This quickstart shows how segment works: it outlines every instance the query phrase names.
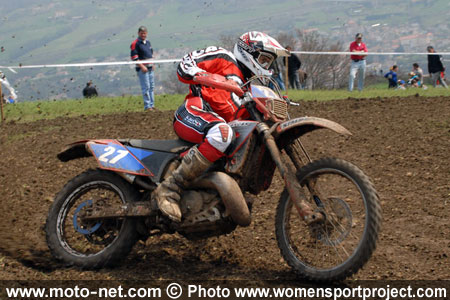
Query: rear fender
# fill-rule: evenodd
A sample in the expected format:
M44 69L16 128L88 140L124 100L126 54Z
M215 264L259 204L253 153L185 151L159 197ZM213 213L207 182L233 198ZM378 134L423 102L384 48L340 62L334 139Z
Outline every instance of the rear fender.
M84 140L69 145L65 150L57 155L60 160L65 162L71 160L84 157L94 156L98 163L100 168L113 171L144 176L154 176L154 174L140 161L153 154L153 152L149 150L133 148L128 149L117 140Z
M68 145L63 151L57 154L57 157L60 161L65 162L76 159L81 158L92 156L92 154L87 150L86 145L86 143L90 140L82 140Z
M351 132L341 125L335 122L326 119L313 117L300 117L283 122L279 124L273 134L277 141L281 140L290 140L298 138L309 132L319 129L324 128L329 129L337 133L344 135L352 135Z

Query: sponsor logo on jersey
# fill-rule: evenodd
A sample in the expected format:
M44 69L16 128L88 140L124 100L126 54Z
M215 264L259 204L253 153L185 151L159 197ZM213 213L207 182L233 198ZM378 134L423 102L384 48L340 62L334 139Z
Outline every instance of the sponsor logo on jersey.
M199 127L201 126L201 122L193 118L188 115L188 116L185 117L185 121L190 124L195 125L193 126Z

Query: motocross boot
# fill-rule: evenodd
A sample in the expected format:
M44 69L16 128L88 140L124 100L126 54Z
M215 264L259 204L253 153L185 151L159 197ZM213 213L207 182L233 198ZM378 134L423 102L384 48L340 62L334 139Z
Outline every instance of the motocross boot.
M179 203L182 191L186 186L189 181L191 181L200 175L213 164L201 154L195 145L183 158L178 168L173 171L171 175L164 180L156 189L153 193L152 196L156 201L161 212L172 220L180 223L182 215Z

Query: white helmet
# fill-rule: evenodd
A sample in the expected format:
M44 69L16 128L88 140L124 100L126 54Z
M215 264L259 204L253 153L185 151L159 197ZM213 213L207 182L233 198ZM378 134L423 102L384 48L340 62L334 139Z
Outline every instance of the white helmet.
M237 60L244 65L255 75L264 75L268 76L272 73L269 68L274 60L279 56L289 56L290 52L284 48L273 38L264 33L256 31L251 31L242 35L234 47L234 54Z

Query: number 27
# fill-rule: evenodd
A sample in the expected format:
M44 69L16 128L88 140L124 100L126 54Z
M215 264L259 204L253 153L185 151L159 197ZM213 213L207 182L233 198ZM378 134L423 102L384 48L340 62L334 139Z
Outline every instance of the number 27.
M115 148L110 146L105 148L105 149L103 150L107 152L105 153L100 156L99 157L99 161L107 163L115 164L116 163L121 159L125 157L129 152L126 150L119 150L116 152L120 153L110 159L108 158L107 157L115 153L116 151L116 149Z

